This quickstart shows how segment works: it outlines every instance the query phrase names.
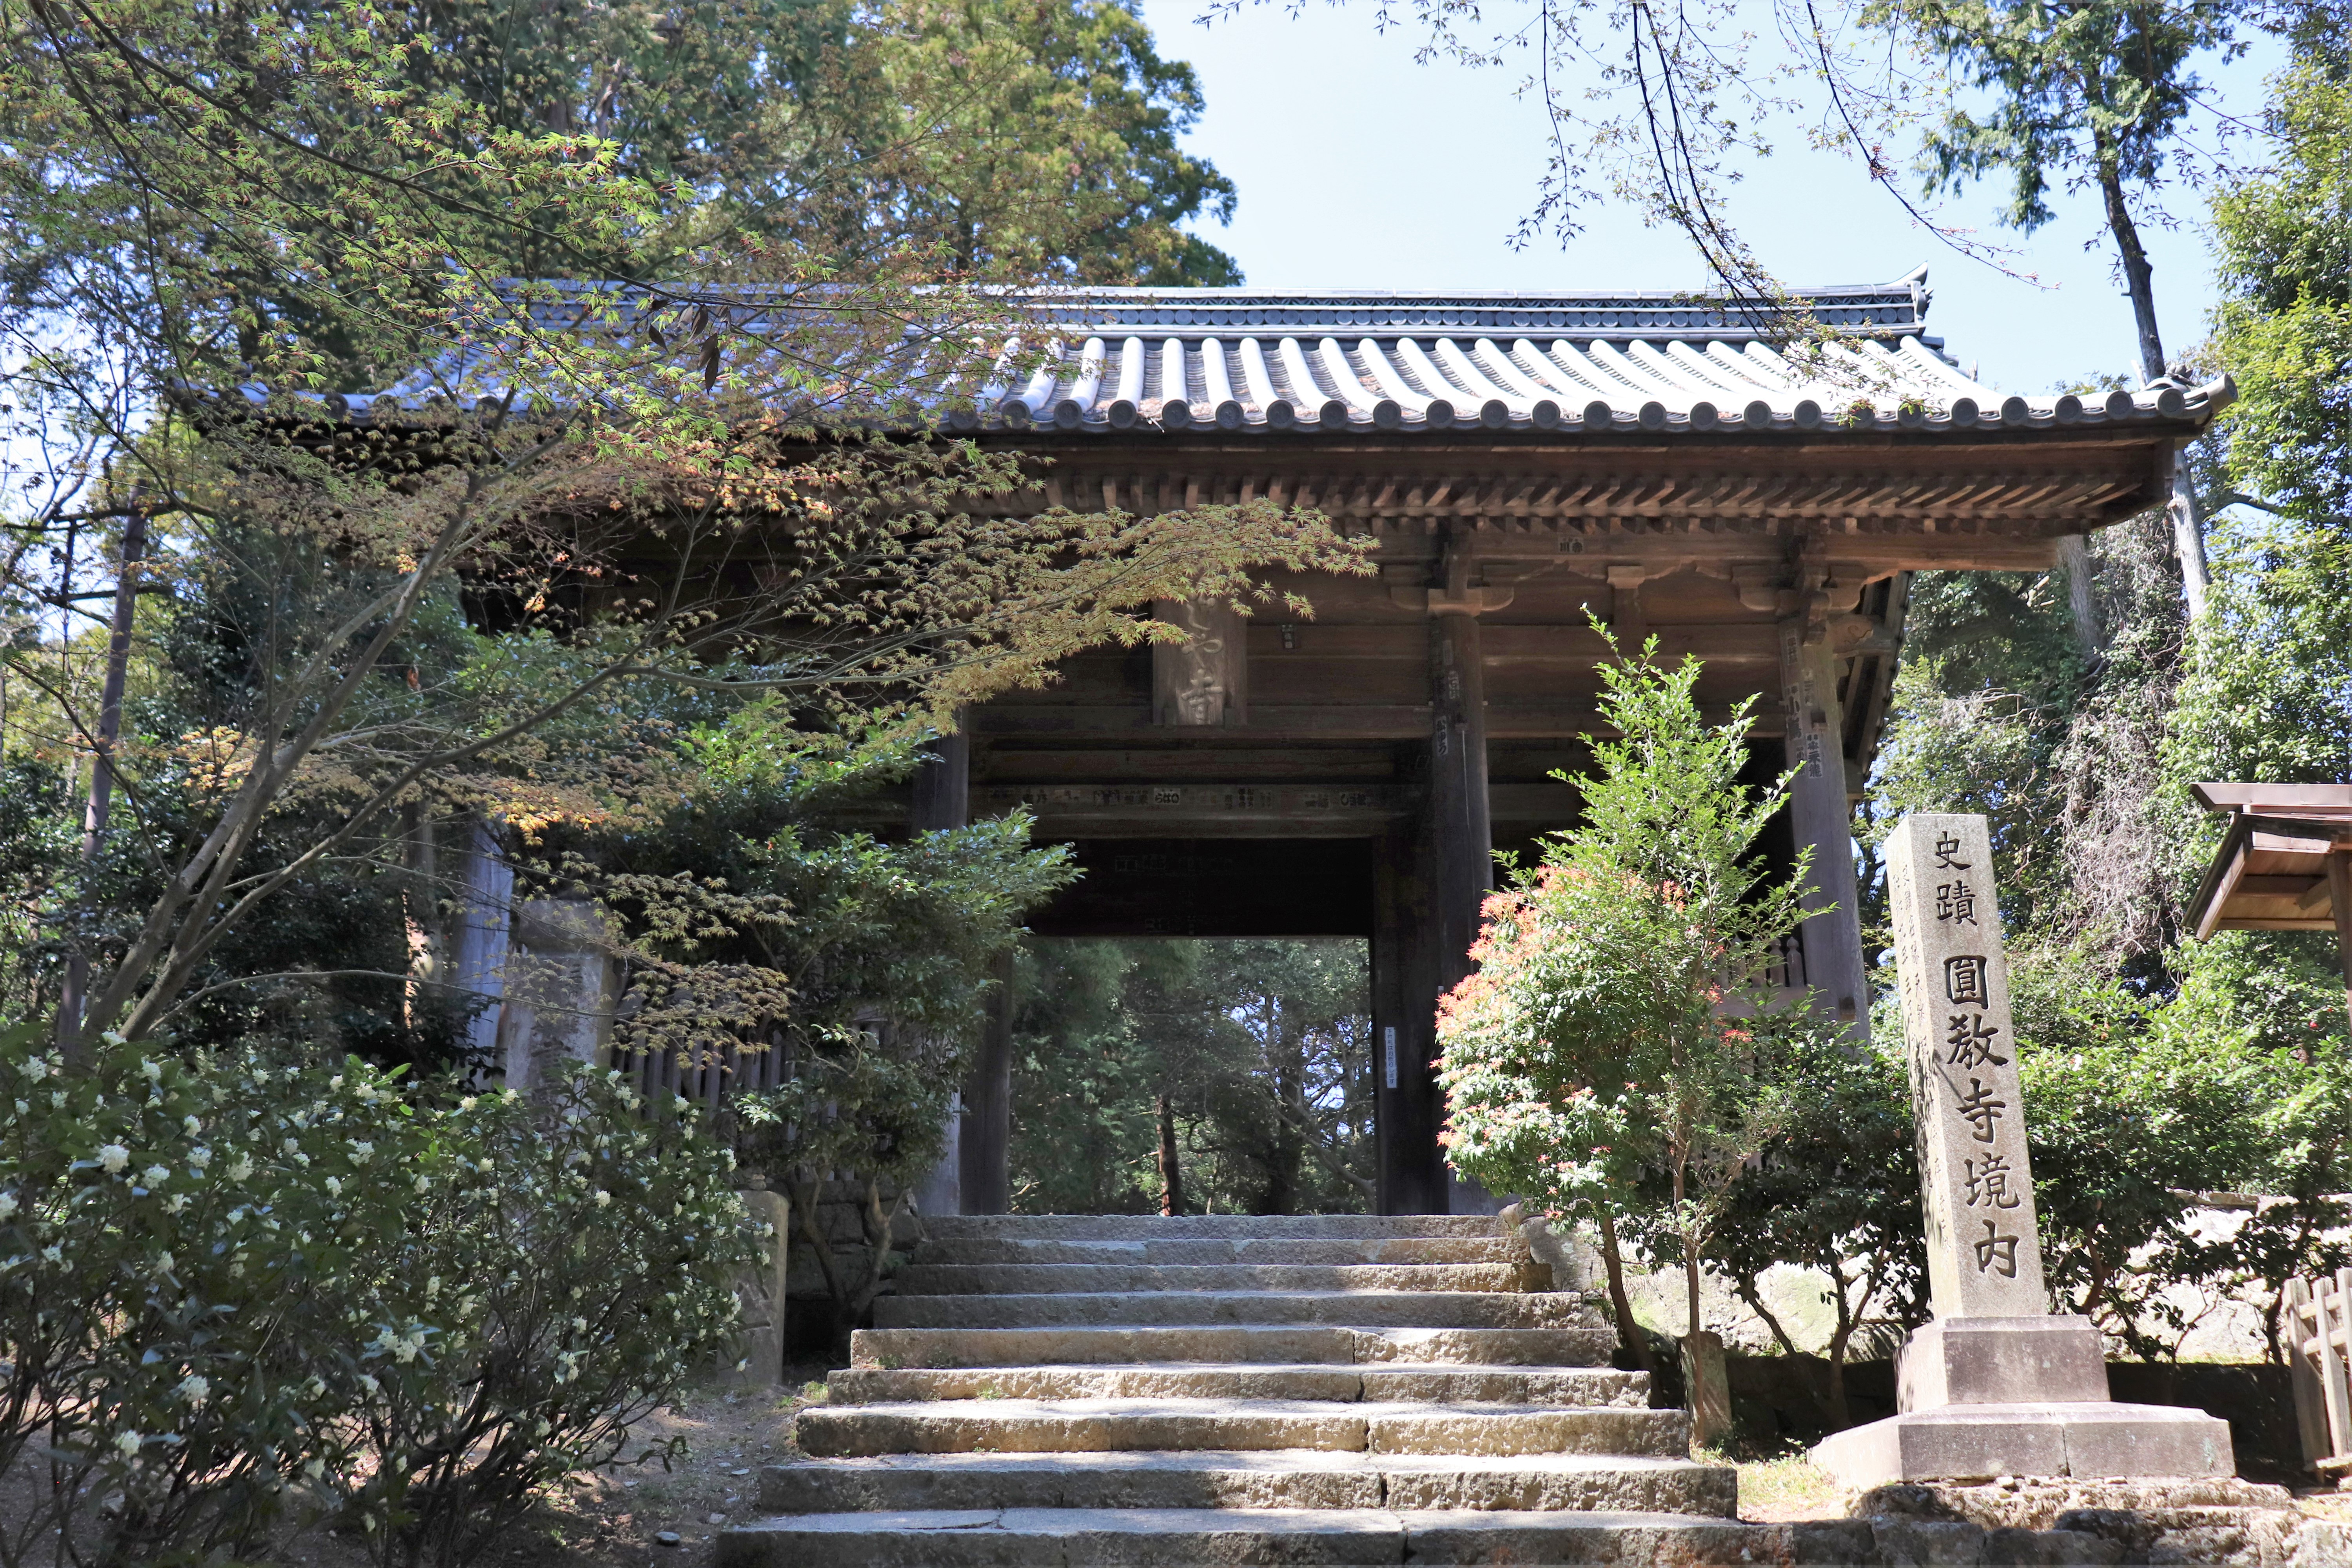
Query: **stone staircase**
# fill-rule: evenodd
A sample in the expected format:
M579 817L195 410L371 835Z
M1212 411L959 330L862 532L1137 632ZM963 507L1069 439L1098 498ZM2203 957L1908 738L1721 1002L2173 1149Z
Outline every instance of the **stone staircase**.
M853 1347L853 1367L832 1374L829 1403L800 1414L794 1434L805 1458L766 1469L760 1496L773 1515L724 1531L718 1562L731 1568L814 1564L1375 1563L1734 1563L1768 1558L1735 1513L1735 1472L1690 1460L1685 1413L1648 1409L1646 1376L1606 1365L1614 1334L1580 1295L1549 1291L1549 1273L1501 1221L1477 1216L940 1217Z

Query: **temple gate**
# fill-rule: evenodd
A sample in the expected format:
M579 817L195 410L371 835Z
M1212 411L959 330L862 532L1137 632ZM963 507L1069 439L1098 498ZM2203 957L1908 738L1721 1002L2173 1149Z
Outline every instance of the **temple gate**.
M1982 388L1925 332L1925 271L1888 286L1813 292L1815 317L1844 337L1802 363L1777 352L1721 300L1677 296L1303 295L1244 289L1078 291L1050 302L1062 357L952 416L981 441L1051 459L1024 505L1150 512L1259 498L1316 510L1377 542L1378 577L1291 583L1314 603L1311 621L1238 616L1222 605L1161 605L1188 642L1074 658L1055 686L975 709L916 784L912 824L931 828L1025 805L1043 839L1072 842L1087 877L1031 923L1045 935L1352 935L1370 940L1381 1212L1444 1213L1454 1202L1435 1139L1444 1113L1432 1069L1435 999L1464 975L1494 857L1576 820L1574 792L1549 775L1586 765L1579 735L1598 732L1595 616L1621 641L1706 660L1700 695L1712 712L1759 695L1755 777L1801 765L1779 858L1812 847L1817 914L1786 958L1786 981L1864 1030L1869 1007L1849 826L1884 721L1913 570L2052 568L2069 542L2163 500L2176 451L2229 400L2228 384L2027 399ZM1005 1209L1011 1030L1002 1016L988 1030L964 1097L956 1205L970 1213Z

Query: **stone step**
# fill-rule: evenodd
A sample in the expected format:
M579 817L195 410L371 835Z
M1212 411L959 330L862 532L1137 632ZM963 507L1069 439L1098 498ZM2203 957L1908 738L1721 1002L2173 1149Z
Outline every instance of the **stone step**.
M1005 1508L1517 1510L1615 1510L1731 1516L1737 1505L1737 1470L1680 1458L1552 1454L1478 1458L1327 1452L1200 1450L1165 1453L1120 1451L1045 1454L971 1452L802 1461L766 1468L759 1493L762 1508L786 1513Z
M903 1268L895 1278L898 1296L1067 1294L1182 1291L1348 1291L1370 1290L1513 1292L1526 1284L1519 1268L1507 1264L1411 1265L1234 1264L1231 1265L1068 1264L940 1265L919 1263Z
M914 1453L1298 1448L1398 1454L1499 1455L1567 1453L1687 1458L1689 1420L1684 1412L1667 1410L1265 1400L1108 1398L1057 1401L1000 1399L804 1408L795 1419L793 1435L803 1453L815 1458Z
M1343 1239L1415 1237L1469 1238L1507 1237L1512 1233L1496 1217L1486 1215L993 1215L929 1216L923 1221L926 1237L947 1240L990 1239L1115 1240L1324 1238Z
M1182 1362L1356 1365L1408 1363L1468 1366L1606 1367L1617 1336L1609 1326L1589 1325L1542 1329L1437 1329L1248 1325L1169 1327L1136 1326L1020 1329L947 1329L901 1328L859 1331L852 1335L852 1363L856 1368L978 1368Z
M1244 1238L1064 1240L1007 1237L925 1240L913 1251L912 1261L917 1265L1075 1264L1221 1265L1229 1264L1519 1264L1530 1256L1526 1243L1515 1237L1495 1236L1479 1237Z
M1667 1514L1373 1510L1190 1510L984 1509L969 1510L854 1512L777 1517L728 1529L718 1538L719 1568L1079 1568L1083 1565L1491 1563L1610 1564L1613 1568L1664 1568L1786 1559L1789 1530ZM1803 1562L1830 1563L1856 1559L1806 1552ZM1856 1537L1866 1550L1869 1541L1865 1524Z
M1109 1325L1323 1324L1360 1327L1529 1328L1592 1326L1597 1317L1575 1294L1453 1291L1304 1291L1278 1294L1244 1291L1168 1291L1132 1294L1097 1293L985 1297L881 1297L874 1305L876 1328L1034 1328Z
M1647 1408L1648 1374L1594 1368L1491 1369L1410 1363L1371 1367L1347 1364L1186 1363L1152 1364L909 1369L851 1368L835 1371L827 1377L828 1405L845 1405L931 1400L1018 1399L1034 1400L1192 1397L1334 1401L1475 1403Z

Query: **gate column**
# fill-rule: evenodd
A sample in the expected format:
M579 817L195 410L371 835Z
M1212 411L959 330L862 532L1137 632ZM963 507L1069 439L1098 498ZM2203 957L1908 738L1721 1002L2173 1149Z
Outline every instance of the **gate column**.
M1451 1179L1437 1142L1444 1113L1443 1094L1430 1064L1436 1054L1434 1018L1438 999L1472 971L1468 950L1478 932L1484 900L1493 886L1481 612L1508 605L1510 590L1469 585L1465 557L1448 550L1445 588L1394 588L1398 601L1427 609L1432 722L1417 831L1378 840L1373 975L1381 1208L1386 1213L1485 1212L1492 1202L1480 1188Z

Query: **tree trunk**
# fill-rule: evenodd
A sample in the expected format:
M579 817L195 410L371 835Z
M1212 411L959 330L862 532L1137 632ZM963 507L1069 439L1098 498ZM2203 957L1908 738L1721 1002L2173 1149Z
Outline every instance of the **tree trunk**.
M1655 1370L1645 1334L1633 1318L1624 1283L1622 1258L1612 1216L1605 1208L1600 1217L1604 1266L1612 1310L1616 1319L1621 1345L1625 1347L1641 1371L1654 1374Z
M1171 1216L1185 1212L1181 1170L1171 1097L1163 1092L1156 1098L1159 1143L1159 1166L1161 1182L1160 1211L1162 1215Z
M2080 535L2065 535L2059 540L2059 563L2065 577L2070 616L2077 644L2087 658L2095 659L2102 650L2103 641L2091 585L2091 563L2085 538Z
M134 497L123 534L103 683L81 850L79 900L87 914L89 901L89 880L95 875L110 818L113 778L112 752L120 731L122 700L137 598L138 568L145 553L148 526L147 510ZM77 931L68 966L56 1025L58 1040L67 1062L75 1064L83 1055L83 1003L89 982L89 958L82 945L87 931Z
M2134 315L2143 380L2152 383L2166 374L2166 360L2153 300L2152 268L2126 200L2115 149L2105 136L2095 136L2095 144L2106 222L2116 243ZM2210 575L2204 545L2202 519L2186 464L2175 462L2168 510L2181 566L2188 615L2192 625L2204 617L2210 599Z

